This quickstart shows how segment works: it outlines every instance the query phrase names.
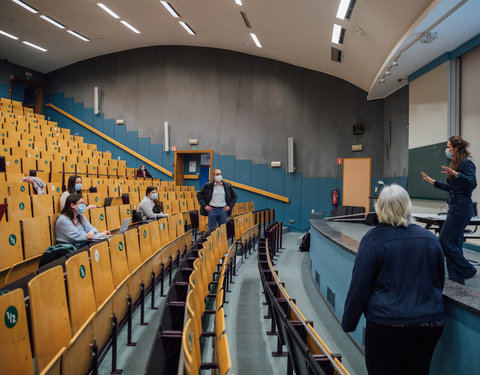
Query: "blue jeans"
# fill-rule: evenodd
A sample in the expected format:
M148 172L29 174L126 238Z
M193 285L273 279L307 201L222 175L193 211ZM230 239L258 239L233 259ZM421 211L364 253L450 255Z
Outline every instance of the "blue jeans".
M471 277L475 274L476 270L464 256L463 251L464 231L472 216L473 210L470 206L460 209L454 208L449 210L445 222L440 231L439 240L446 258L446 265L449 277L451 280L461 284L465 284L465 278Z
M227 223L227 219L228 213L223 209L225 208L218 208L212 207L212 211L208 212L208 226L210 230L214 230L217 226L217 222L219 226Z

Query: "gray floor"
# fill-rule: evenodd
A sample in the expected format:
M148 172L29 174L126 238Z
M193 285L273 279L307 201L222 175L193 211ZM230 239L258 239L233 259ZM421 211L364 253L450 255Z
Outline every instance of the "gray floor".
M232 374L286 374L286 358L273 357L270 353L276 350L277 337L264 334L270 329L270 320L262 318L267 312L262 293L258 270L256 253L252 253L251 257L242 265L231 294L228 294L229 304L225 306L227 332L232 360ZM302 234L296 233L288 233L283 236L283 245L284 249L278 258L276 265L280 280L285 283L286 290L292 298L296 299L297 305L308 320L312 320L316 331L334 353L342 353L342 363L352 375L367 374L363 355L342 330L339 324L322 299L313 281L309 268L309 254L298 252L297 237Z

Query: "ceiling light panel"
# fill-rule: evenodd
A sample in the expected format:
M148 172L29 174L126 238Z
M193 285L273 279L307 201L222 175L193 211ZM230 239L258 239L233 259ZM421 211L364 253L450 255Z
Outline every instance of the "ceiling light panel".
M340 0L340 2L336 17L342 20L346 19L350 19L356 0Z
M76 31L71 30L67 30L68 33L78 38L79 39L83 40L81 41L89 42L90 40L82 35L75 32Z
M36 9L23 2L19 0L11 0L15 3L21 6L26 9L32 13L36 14L39 12Z
M22 43L27 45L31 47L39 50L43 52L47 52L47 50L46 49L36 45L27 41L23 41Z
M161 3L168 11L174 18L178 18L180 17L178 13L176 11L168 2L164 1L160 1Z
M339 44L340 40L341 31L342 29L340 25L336 24L334 24L332 34L332 40L331 38L332 43Z
M242 4L242 0L235 0L235 3L240 6L244 5Z
M138 34L140 34L140 31L138 30L134 27L125 21L123 20L119 22L123 23L122 24L130 29L134 32Z
M186 23L182 21L179 21L180 25L191 35L195 35L196 34L190 26Z
M256 34L252 33L250 33L250 35L255 44L258 48L262 48L262 46L258 38L257 38Z
M121 18L114 12L102 3L97 3L98 6L106 12L116 19L117 19Z
M54 20L45 15L41 15L40 18L41 18L55 26L61 29L65 29L65 26Z
M1 30L0 29L0 34L15 40L18 40L19 38L15 36Z

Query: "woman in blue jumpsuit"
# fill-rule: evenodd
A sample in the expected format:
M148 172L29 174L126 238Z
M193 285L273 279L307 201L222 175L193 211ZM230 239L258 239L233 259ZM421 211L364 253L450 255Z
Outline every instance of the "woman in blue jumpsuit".
M448 208L447 216L444 224L441 229L439 239L445 255L448 274L450 279L461 284L465 284L465 279L471 278L477 274L476 268L464 257L463 253L464 231L470 220L473 214L472 196L472 192L477 186L475 165L470 158L470 152L466 149L470 146L469 143L458 136L454 136L449 138L447 143L446 156L452 160L449 166L442 166L442 173L447 174L447 183L434 180L423 172L421 172L423 179L432 184L437 188L448 192L448 196L447 200Z

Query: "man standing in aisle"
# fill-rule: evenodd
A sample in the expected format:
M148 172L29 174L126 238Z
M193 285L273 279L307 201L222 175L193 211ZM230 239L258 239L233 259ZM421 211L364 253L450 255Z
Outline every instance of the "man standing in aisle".
M219 226L227 223L227 216L229 216L237 200L237 196L231 184L225 181L222 181L222 173L220 169L213 170L214 180L206 183L197 194L198 201L201 206L200 211L201 215L208 216L208 226L210 230L217 228L217 222Z

